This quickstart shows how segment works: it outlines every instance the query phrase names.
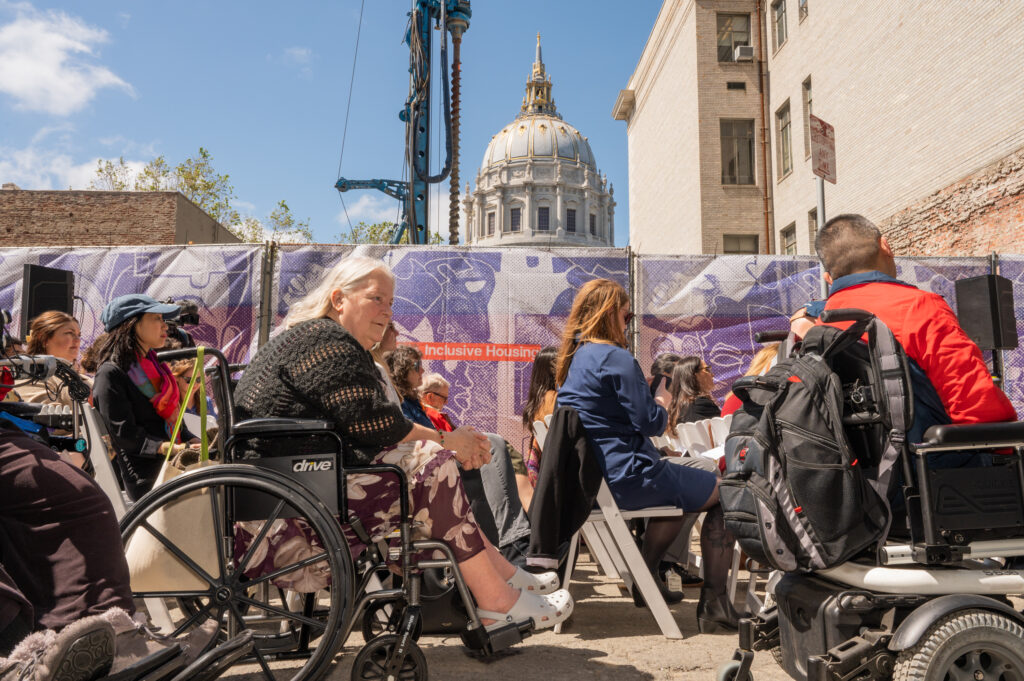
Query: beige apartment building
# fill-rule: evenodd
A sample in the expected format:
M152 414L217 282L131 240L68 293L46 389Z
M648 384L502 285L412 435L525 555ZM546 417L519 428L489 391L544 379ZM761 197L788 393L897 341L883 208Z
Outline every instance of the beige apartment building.
M675 232L644 211L655 196L661 207L699 196L703 215L678 222L673 241L687 245L674 252L722 253L722 235L751 226L751 202L709 182L725 166L712 153L700 153L701 170L673 176L654 166L668 163L672 149L650 154L654 142L688 151L695 144L713 146L707 118L736 116L730 91L722 92L720 72L730 68L748 68L756 89L758 24L762 25L767 82L765 108L770 145L755 144L758 167L754 185L760 187L762 161L768 165L772 253L811 254L817 221L815 176L811 173L808 115L812 112L835 127L837 184L825 184L825 217L842 212L861 212L880 224L900 253L908 255L976 255L992 251L1024 253L1024 69L1019 68L1024 2L998 0L954 4L907 0L713 2L701 0L666 0L636 70L613 113L627 121L630 162L630 245L652 253ZM729 40L726 17L748 11L754 62L747 64L708 64L707 51ZM673 81L684 84L693 96L669 95ZM671 22L674 15L692 15L697 35L683 22ZM672 53L680 53L671 68L651 68ZM696 40L692 49L667 49L666 44ZM758 117L758 102L747 101L749 116ZM700 121L700 136L692 139L694 119ZM726 159L728 140L720 139L722 159ZM637 103L631 112L624 103L632 97ZM643 120L661 116L655 125ZM766 252L763 236L758 250Z
M755 0L665 0L634 73L616 101L612 116L627 123L628 149L630 246L641 253L763 253L771 216L767 211L765 160L768 147L764 131L764 117L759 115L761 102Z

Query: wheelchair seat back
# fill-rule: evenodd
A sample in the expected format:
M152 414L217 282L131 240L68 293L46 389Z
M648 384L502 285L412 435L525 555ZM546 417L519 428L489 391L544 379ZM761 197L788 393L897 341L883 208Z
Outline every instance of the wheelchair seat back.
M333 515L337 516L339 512L337 500L338 478L338 456L332 452L317 454L285 454L247 459L245 463L276 472L300 484L307 489L311 495L325 504ZM256 520L266 518L273 510L273 500L268 496L257 493L239 495L235 502L235 512L239 520ZM299 514L289 505L279 517L284 518L294 517Z

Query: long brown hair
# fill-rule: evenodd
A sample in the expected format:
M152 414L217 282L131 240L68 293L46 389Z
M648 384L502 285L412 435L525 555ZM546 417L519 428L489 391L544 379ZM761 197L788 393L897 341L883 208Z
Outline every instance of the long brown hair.
M416 390L409 381L409 375L415 368L418 363L422 367L422 356L418 349L409 345L400 345L386 356L386 364L397 391L403 398L418 401L418 396Z
M548 392L555 389L555 361L557 357L557 348L553 346L546 346L536 354L533 363L527 400L523 408L522 417L524 428L531 433L534 416L539 408L543 405L544 399Z
M61 327L70 323L78 323L74 317L62 311L51 310L42 313L31 320L29 327L29 335L27 347L28 354L45 354L45 346Z
M612 344L625 348L627 344L625 336L619 326L618 313L621 308L629 303L628 294L620 284L607 279L595 279L583 285L575 297L560 345L556 367L556 385L561 386L565 380L573 357L580 344L587 342L600 342Z
M670 394L671 398L668 410L668 432L673 432L682 412L699 397L706 394L701 388L698 376L703 362L699 356L688 356L681 359L672 370Z
M99 351L98 362L101 365L108 360L126 372L127 372L142 354L142 347L136 334L136 327L143 314L138 314L120 324L109 332L103 345Z

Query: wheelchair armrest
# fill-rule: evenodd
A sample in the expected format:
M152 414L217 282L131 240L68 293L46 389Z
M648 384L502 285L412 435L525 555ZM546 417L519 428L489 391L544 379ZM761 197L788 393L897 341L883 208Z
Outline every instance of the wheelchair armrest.
M1024 446L1024 422L1007 422L932 426L924 433L924 441L917 445L918 450L936 446L963 445L978 448L982 446L1001 447L1009 447Z
M236 437L256 436L257 435L275 433L283 431L294 432L320 432L333 430L333 423L327 420L315 419L300 419L275 417L273 418L257 418L245 420L234 424L232 435Z

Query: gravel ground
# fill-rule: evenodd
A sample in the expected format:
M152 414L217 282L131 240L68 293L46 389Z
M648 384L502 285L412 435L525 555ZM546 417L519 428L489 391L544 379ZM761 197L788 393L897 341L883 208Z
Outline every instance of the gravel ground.
M570 587L576 602L575 613L560 635L547 630L530 637L496 659L484 661L468 656L458 638L424 637L419 641L427 661L430 677L436 681L477 681L481 679L550 679L554 681L585 679L616 681L704 681L715 678L715 671L722 662L730 659L737 644L736 634L697 634L695 612L698 589L689 590L684 601L671 607L684 637L683 641L663 638L650 612L635 607L616 582L600 575L594 564L582 562ZM362 643L361 635L354 633L326 676L329 681L347 681L350 677L352 663ZM753 670L757 681L788 681L789 677L775 664L766 652L756 655ZM247 668L234 668L226 677L243 681L260 679Z

